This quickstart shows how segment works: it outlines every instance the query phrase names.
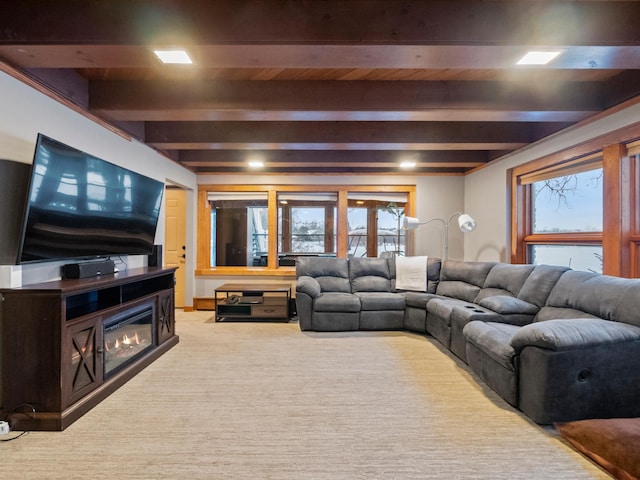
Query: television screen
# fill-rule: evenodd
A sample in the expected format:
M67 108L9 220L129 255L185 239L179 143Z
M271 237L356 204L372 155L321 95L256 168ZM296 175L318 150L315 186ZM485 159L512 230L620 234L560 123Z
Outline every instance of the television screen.
M18 259L18 263L81 258L88 258L151 253L164 189L163 183L95 157L40 134L39 133L34 155Z

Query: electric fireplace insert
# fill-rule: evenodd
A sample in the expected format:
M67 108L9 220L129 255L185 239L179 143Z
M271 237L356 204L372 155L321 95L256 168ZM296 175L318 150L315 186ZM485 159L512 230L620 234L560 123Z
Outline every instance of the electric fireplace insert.
M104 375L105 379L135 360L139 356L154 347L153 334L154 304L146 304L133 311L129 311L125 314L114 317L105 321L103 334L104 346Z

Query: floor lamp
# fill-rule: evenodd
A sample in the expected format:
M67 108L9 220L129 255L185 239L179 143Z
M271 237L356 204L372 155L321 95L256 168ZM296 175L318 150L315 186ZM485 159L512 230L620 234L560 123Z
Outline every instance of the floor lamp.
M444 226L445 239L444 248L445 249L444 260L448 259L448 238L450 222L458 215L458 224L460 229L464 234L473 231L476 227L476 222L471 216L465 213L455 212L446 220L439 218L434 218L424 222L420 222L418 218L405 216L403 223L403 228L406 230L411 230L415 229L420 225L424 225L436 221L441 222Z

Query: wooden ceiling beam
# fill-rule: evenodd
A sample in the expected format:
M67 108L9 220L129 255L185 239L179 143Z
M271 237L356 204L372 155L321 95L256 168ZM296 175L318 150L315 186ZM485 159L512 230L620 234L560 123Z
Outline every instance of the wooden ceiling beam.
M570 82L540 85L526 82L452 81L447 82L405 81L235 81L210 80L206 81L92 81L89 88L90 109L97 114L119 121L144 120L158 121L165 120L357 120L364 118L363 112L368 120L387 120L392 121L427 120L540 121L579 121L604 109L600 84L593 82Z
M161 65L152 52L153 45L93 45L86 43L56 45L24 44L17 42L0 42L0 57L22 68L72 68L81 69L104 68L153 68L169 76L193 76L198 74L198 69L213 68L224 68L283 69L288 68L309 69L501 69L528 69L515 64L530 48L546 48L537 44L529 45L336 45L319 44L292 45L232 44L213 45L205 44L183 44L196 65ZM563 51L562 55L545 67L550 70L569 69L623 69L639 61L638 45L622 46L600 45L591 46L555 45Z
M427 166L435 164L453 166L459 164L479 164L486 163L489 159L487 152L479 151L439 151L435 152L423 151L386 151L378 150L368 151L346 150L319 151L315 150L302 151L245 150L182 150L178 159L180 163L192 166L204 166L208 164L231 163L246 165L249 159L258 159L268 164L278 163L283 165L287 164L308 163L312 165L330 162L371 165L390 163L397 165L402 161L413 161L418 165Z
M554 129L560 129L564 124L553 124L502 122L485 123L480 122L309 122L147 122L145 126L145 142L158 148L167 149L235 149L296 150L302 149L317 150L466 150L474 149L487 150L511 150L536 140L538 131L543 131L547 134Z
M298 162L276 162L267 163L267 169L284 167L287 168L306 168L310 169L317 168L326 168L331 169L344 167L353 168L383 168L391 170L397 170L403 168L396 162L365 163L353 162L337 162L333 161L321 162L314 164L302 161ZM230 167L246 169L247 167L246 162L241 163L229 161L227 162L181 162L187 167L196 167L217 168ZM462 162L454 164L438 162L434 162L426 165L415 165L414 167L405 169L404 171L410 172L415 168L427 167L428 168L450 168L454 167L463 168L473 168L482 165L482 163L474 162Z
M232 167L193 167L190 169L198 174L221 174L258 175L270 174L281 175L285 174L296 175L342 175L346 174L381 175L435 175L439 174L444 175L462 175L472 169L467 167L434 167L416 168L409 171L398 168L376 167L348 167L343 165L338 167L327 167L310 165L306 167L268 167L257 171L244 166Z
M399 1L377 0L359 1L327 0L321 1L245 0L214 1L202 0L145 1L60 0L44 2L0 2L0 43L53 44L133 45L218 44L306 44L445 45L511 44L547 46L558 45L637 45L637 27L640 23L640 9L635 1L493 1L457 0L437 1L409 0Z

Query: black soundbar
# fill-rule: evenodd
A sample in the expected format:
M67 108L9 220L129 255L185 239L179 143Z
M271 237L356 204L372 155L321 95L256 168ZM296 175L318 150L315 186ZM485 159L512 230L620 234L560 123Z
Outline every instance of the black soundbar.
M98 261L83 262L64 265L62 268L62 279L76 279L92 277L103 275L107 275L114 274L115 270L115 264L113 260L102 260Z

